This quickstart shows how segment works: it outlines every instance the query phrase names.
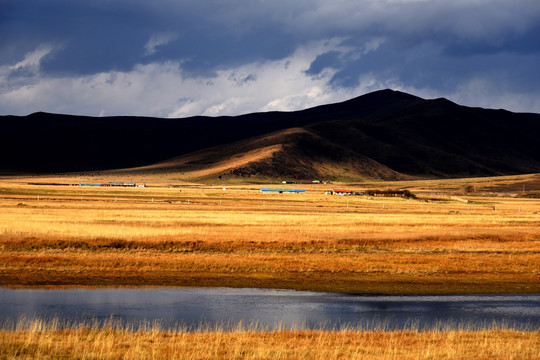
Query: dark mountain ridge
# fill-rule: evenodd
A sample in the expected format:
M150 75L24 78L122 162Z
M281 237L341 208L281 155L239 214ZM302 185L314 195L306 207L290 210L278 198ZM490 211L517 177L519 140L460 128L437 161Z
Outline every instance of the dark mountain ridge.
M395 179L409 176L422 177L449 177L498 175L540 172L540 145L536 135L540 133L540 115L515 113L502 110L490 110L460 106L445 99L425 100L415 96L391 90L381 90L340 103L320 106L300 111L256 113L230 117L192 117L180 119L137 117L92 117L38 113L25 116L0 116L5 135L0 147L3 155L0 161L0 171L11 173L53 173L142 167L162 161L161 165L149 167L153 170L186 172L195 165L199 170L219 163L219 175L308 178L329 176L336 178L348 173L354 178L372 178ZM188 154L198 152L196 163L190 163ZM228 159L243 157L243 161L227 165ZM209 170L207 177L218 174ZM165 161L173 158L180 158L176 161Z
M325 134L326 138L350 144L350 148L382 163L396 171L412 175L442 177L454 176L497 175L535 172L539 171L540 145L537 134L540 129L540 114L517 114L502 110L490 110L460 106L445 99L435 99L415 103L398 111L375 118L321 123L309 127L319 134ZM330 127L337 128L337 131L331 131Z

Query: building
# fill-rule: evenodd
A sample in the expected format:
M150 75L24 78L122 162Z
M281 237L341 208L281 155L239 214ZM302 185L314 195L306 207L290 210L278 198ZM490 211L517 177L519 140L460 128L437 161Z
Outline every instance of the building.
M351 190L347 189L332 189L332 195L338 195L343 196L348 195L352 195L355 193Z
M261 188L260 191L261 193L265 192L269 192L288 193L302 193L306 191L303 189L294 189L276 188Z

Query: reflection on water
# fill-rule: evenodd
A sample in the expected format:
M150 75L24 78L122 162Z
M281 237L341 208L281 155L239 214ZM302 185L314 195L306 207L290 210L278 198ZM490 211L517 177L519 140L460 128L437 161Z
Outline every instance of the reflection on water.
M255 324L269 328L279 325L286 328L342 328L346 326L359 327L365 329L376 328L395 329L412 327L421 329L450 326L486 327L494 322L505 323L517 328L540 329L540 294L496 295L402 296L380 296L309 292L285 290L211 288L146 288L45 290L41 289L10 289L0 288L0 321L4 323L24 317L57 318L73 321L93 319L104 320L112 318L131 323L159 321L166 327L173 327L181 324L190 328L198 327L201 323L212 324L234 323Z

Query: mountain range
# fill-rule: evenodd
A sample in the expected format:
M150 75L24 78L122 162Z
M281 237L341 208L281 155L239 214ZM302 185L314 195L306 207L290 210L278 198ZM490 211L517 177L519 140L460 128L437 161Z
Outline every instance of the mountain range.
M427 100L398 91L381 90L339 103L320 106L300 111L252 113L238 116L206 117L201 116L173 119L125 116L117 117L94 117L54 114L40 112L25 116L0 116L4 136L0 146L0 172L6 174L40 174L123 169L128 172L151 173L176 173L186 178L200 180L224 177L303 180L307 179L336 180L394 179L490 176L540 172L540 114L522 113L461 106L443 98Z

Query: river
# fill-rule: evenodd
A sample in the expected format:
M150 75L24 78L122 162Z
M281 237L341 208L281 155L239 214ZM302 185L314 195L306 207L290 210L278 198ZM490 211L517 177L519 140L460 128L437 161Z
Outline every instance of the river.
M540 294L478 295L362 295L285 290L216 288L132 288L18 289L0 288L0 324L5 327L21 318L59 319L67 322L90 321L105 322L111 319L123 323L139 324L157 321L165 328L197 329L204 325L210 326L242 323L246 325L254 324L265 329L285 328L304 329L342 329L348 327L366 329L423 329L464 327L477 329L488 328L496 324L514 328L540 330Z

